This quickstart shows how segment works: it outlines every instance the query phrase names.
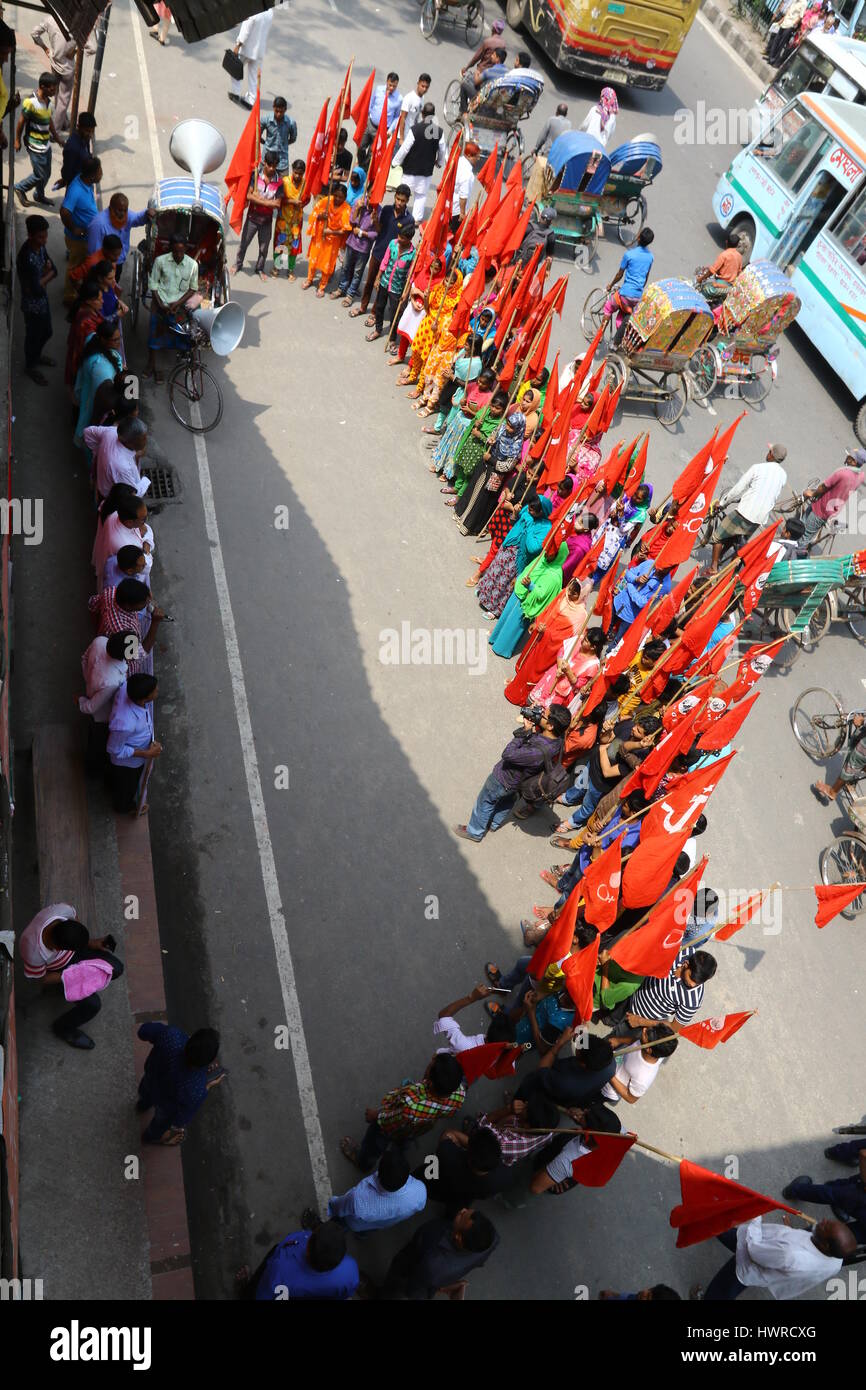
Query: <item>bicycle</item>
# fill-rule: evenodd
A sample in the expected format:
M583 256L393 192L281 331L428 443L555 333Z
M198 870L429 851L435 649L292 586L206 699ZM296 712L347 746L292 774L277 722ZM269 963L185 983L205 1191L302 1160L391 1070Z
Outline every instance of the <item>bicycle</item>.
M216 379L202 361L202 348L209 346L208 336L191 320L184 329L172 328L179 341L179 359L169 378L168 387L171 411L180 424L189 431L195 433L206 433L215 428L223 414L223 398Z
M420 30L425 39L431 39L441 18L447 16L455 27L464 25L466 44L474 48L480 41L484 31L484 9L481 0L418 0L421 6L420 21ZM462 19L458 12L465 9L465 15Z
M799 745L812 761L823 763L841 751L850 740L854 727L854 712L847 712L833 693L821 687L809 687L800 694L791 711L792 730ZM822 850L819 862L822 881L826 886L866 881L866 792L866 775L857 781L843 785L838 794L839 804L856 828L838 835L832 844ZM848 920L852 920L866 910L866 892L856 898L841 914Z
M789 499L775 507L771 515L771 519L796 519L803 522L813 500L805 495L821 486L821 479L815 477L808 481L802 493L793 493ZM844 527L844 522L832 518L823 522L818 531L812 536L804 535L800 548L809 553L828 554L832 553L836 537Z

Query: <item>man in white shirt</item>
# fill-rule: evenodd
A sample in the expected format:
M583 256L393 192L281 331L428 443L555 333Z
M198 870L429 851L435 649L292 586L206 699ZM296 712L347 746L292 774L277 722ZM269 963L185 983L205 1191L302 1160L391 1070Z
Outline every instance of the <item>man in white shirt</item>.
M406 134L411 130L421 110L424 98L431 84L431 76L427 73L421 73L419 77L415 89L406 94L402 101L400 117L399 116L397 141L398 145L402 144Z
M751 467L741 477L719 500L719 508L724 509L731 501L738 504L731 514L722 518L714 530L710 575L717 572L721 557L725 550L739 547L755 532L766 525L773 508L787 482L787 474L781 466L788 454L785 445L771 444L764 461Z
M475 185L474 163L480 155L481 150L476 141L466 141L463 151L458 159L456 172L453 211L462 218L466 215Z
M78 706L81 712L91 716L85 762L87 772L94 774L102 772L105 768L108 725L116 692L127 682L129 660L137 660L139 653L138 633L131 630L96 637L82 655L81 663L86 695L78 697Z
M143 496L150 486L150 480L141 478L139 461L145 453L148 440L147 424L137 416L129 416L121 419L117 425L103 426L88 426L84 431L84 443L94 456L97 494L101 500L107 497L113 485L120 483L127 484L135 489L139 497Z
M849 1227L836 1219L821 1220L810 1230L796 1230L786 1225L770 1224L765 1227L761 1216L717 1237L734 1254L713 1279L703 1294L697 1285L690 1296L708 1301L729 1301L738 1298L746 1286L764 1287L776 1299L793 1299L839 1273L844 1259L856 1249L856 1240Z
M670 1038L670 1027L665 1024L642 1028L641 1033L641 1049L633 1052L627 1052L618 1059L616 1073L602 1088L601 1093L608 1103L618 1104L620 1098L633 1105L646 1093L657 1077L662 1061L673 1054L677 1047L677 1038ZM612 1038L611 1043L615 1048L620 1041L631 1041Z
M445 164L448 152L443 129L435 121L435 105L428 101L423 104L420 114L395 153L394 162L402 171L402 182L408 186L413 196L411 212L417 224L424 219L427 195L432 179L434 168Z
M231 79L230 99L250 110L254 105L257 88L257 74L263 63L266 52L269 33L273 19L273 10L270 9L251 16L243 21L239 29L233 51L245 63L246 91L244 95L244 79Z
M478 984L470 994L452 1002L441 1010L433 1026L434 1040L445 1045L437 1047L437 1051L448 1052L455 1055L487 1043L515 1042L516 1026L504 1009L495 1015L485 1034L469 1035L463 1032L454 1015L471 1004L488 998L495 991L484 984Z
M596 1148L596 1139L591 1134L581 1134L568 1141L555 1157L535 1173L530 1183L529 1191L534 1195L559 1195L579 1185L573 1175L572 1164ZM600 1100L583 1109L577 1108L567 1110L573 1124L588 1130L614 1134L625 1132L618 1118Z

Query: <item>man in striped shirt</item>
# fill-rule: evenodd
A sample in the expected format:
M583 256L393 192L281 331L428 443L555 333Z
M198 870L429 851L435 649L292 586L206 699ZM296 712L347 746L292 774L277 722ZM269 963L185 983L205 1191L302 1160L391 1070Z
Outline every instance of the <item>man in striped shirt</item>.
M384 1096L378 1107L368 1107L365 1112L368 1128L360 1146L349 1137L344 1137L340 1146L343 1156L365 1172L370 1172L390 1143L402 1145L429 1131L440 1118L447 1118L463 1105L466 1094L466 1084L463 1071L456 1058L447 1053L436 1053L420 1082L405 1084L392 1090Z
M23 101L15 135L15 151L21 151L22 137L30 157L32 172L15 185L15 194L22 206L30 206L29 190L36 189L33 201L43 206L53 206L53 201L45 196L45 188L51 174L51 141L60 143L53 122L50 103L57 90L57 80L50 71L40 74L37 88Z
M636 1041L641 1035L642 1029L664 1021L672 1033L689 1023L698 1011L703 999L705 983L714 976L717 966L715 958L706 951L686 947L679 953L669 974L661 979L647 976L631 1000L631 1009L625 1017L631 1035ZM620 1041L627 1036L627 1030L620 1026L615 1030Z

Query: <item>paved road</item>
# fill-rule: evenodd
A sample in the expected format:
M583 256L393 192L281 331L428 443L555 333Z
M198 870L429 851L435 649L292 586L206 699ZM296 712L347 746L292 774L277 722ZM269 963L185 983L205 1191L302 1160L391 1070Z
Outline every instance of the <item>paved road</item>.
M210 1102L184 1150L199 1295L227 1296L238 1264L256 1262L315 1194L310 1155L323 1151L334 1191L353 1180L337 1149L341 1134L359 1131L364 1106L427 1062L436 1010L479 980L484 960L514 957L520 916L547 894L536 874L552 857L538 828L509 827L477 848L451 836L510 731L513 713L499 695L507 670L496 658L477 676L463 668L381 664L380 632L406 622L429 629L481 627L476 600L463 584L472 550L441 507L412 418L381 355L341 310L288 286L238 276L233 291L249 317L244 347L218 368L227 404L222 425L199 446L170 419L164 392L150 387L143 402L154 436L183 479L184 502L158 516L158 598L179 619L160 642L159 732L167 748L153 783L152 827L170 1009L185 1026L218 1025L232 1078ZM719 950L720 970L708 993L709 1012L759 1008L746 1033L712 1055L682 1049L630 1121L649 1142L717 1168L734 1158L741 1182L775 1192L798 1171L823 1171L819 1152L830 1125L859 1117L863 1101L841 1063L862 1012L856 982L863 946L845 923L815 932L807 894L787 896L779 935L754 930ZM676 1170L643 1154L608 1188L497 1215L503 1250L473 1282L472 1297L571 1298L576 1288L635 1288L662 1278L683 1290L719 1263L712 1247L677 1254L665 1216L676 1195ZM835 634L788 679L768 678L733 767L712 804L709 883L742 891L772 882L810 885L832 818L808 797L809 770L786 724L792 694L808 683L830 683L850 702L859 697L861 650ZM420 38L415 5L316 0L277 14L264 76L265 97L285 91L305 145L324 94L335 92L348 58L411 78L428 68L437 100L467 50L449 33L432 45ZM143 202L175 120L198 113L218 122L232 147L243 117L226 99L221 40L160 50L145 40L145 86L139 76L131 10L114 13L100 121L106 178ZM617 133L655 132L663 145L667 167L649 195L659 274L688 273L713 253L710 194L731 149L673 144L674 111L697 104L750 105L754 79L696 24L664 95L626 97ZM850 435L847 400L796 335L785 346L778 389L741 427L731 475L763 454L768 439L786 440L794 483L836 462ZM650 476L662 489L716 423L695 408L672 435L650 420ZM292 1051L278 1045L295 984L302 1028L312 1081L299 1084ZM576 271L554 345L572 351L580 339L576 313L593 279ZM563 93L578 113L594 93L551 72L539 124ZM601 245L599 273L609 279L621 250L612 240ZM396 1240L364 1255L375 1272ZM289 507L289 531L274 527L275 508ZM736 403L721 401L716 420L726 425ZM131 360L144 360L141 332ZM645 424L627 417L621 434ZM155 144L147 119L152 92Z

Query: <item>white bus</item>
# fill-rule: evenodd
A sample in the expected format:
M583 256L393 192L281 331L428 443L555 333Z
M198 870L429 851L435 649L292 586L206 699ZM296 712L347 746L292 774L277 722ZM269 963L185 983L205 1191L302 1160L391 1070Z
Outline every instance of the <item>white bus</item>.
M861 104L866 102L866 43L836 34L827 34L816 30L809 33L780 68L772 81L757 102L757 110L775 115L785 105L803 92L824 93Z

